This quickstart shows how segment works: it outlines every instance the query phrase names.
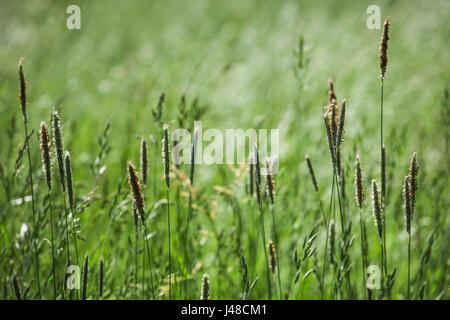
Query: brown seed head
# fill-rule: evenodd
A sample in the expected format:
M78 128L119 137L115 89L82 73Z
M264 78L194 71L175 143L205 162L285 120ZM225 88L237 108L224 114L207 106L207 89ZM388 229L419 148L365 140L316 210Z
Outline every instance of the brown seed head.
M202 282L201 293L200 300L210 300L210 284L208 276L209 275L205 273L204 275L203 273Z
M375 222L375 224L377 228L377 234L380 240L384 238L382 238L383 232L383 209L381 203L380 195L377 184L375 179L373 179L372 182L372 196L373 214Z
M334 82L330 79L328 79L329 87L328 96L328 100L330 105L336 103L337 99L337 96L335 92Z
M148 145L146 140L143 136L141 139L140 154L140 167L142 179L142 181L144 185L145 186L147 182L148 164Z
M416 200L416 193L418 186L417 180L419 168L418 161L417 153L415 151L411 157L411 159L409 171L410 178L411 198L411 208L414 215L414 213Z
M384 23L382 36L380 41L379 54L379 64L381 75L381 79L383 80L385 76L387 64L388 62L388 57L387 53L389 36L389 30L390 26L389 17L387 17Z
M163 128L163 134L162 149L162 153L164 169L165 178L166 184L169 189L170 185L170 162L169 143L168 130L168 126L166 123Z
M42 121L40 127L40 145L42 162L42 166L43 172L46 178L48 189L50 191L52 186L51 171L51 142L48 127L44 121Z
M316 192L318 192L318 186L315 175L314 170L311 163L309 155L306 155L305 157L309 170L313 185Z
M128 168L129 182L131 190L131 193L134 205L138 213L142 223L145 227L145 205L144 196L142 192L141 185L135 168L131 161L129 161L128 164Z
M269 195L270 201L272 205L274 204L275 192L274 185L275 183L274 178L272 172L272 166L271 161L270 159L266 159L266 185L267 191Z
M273 273L275 273L275 271L277 264L277 256L276 249L275 245L271 239L268 242L269 251L270 255L270 265Z
M404 203L403 201L403 205L405 212L405 221L406 231L407 231L409 235L411 231L411 222L413 218L413 214L411 196L411 186L410 182L411 177L408 175L404 177L403 184L403 188L402 192Z
M19 98L21 106L21 109L24 121L27 122L26 100L26 84L25 75L23 69L23 58L20 58L18 67L19 79Z
M355 196L357 204L360 210L363 207L364 203L364 193L363 176L363 172L359 155L356 156L356 161L355 166L356 164L355 181Z
M53 113L53 136L55 148L55 152L57 161L58 171L63 192L67 191L66 190L65 178L64 161L64 148L60 117L58 112L54 108Z

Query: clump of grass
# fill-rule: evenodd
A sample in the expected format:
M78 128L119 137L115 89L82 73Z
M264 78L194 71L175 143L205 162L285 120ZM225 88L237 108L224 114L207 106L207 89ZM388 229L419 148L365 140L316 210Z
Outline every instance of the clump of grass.
M200 300L210 300L210 283L209 279L208 274L204 273L202 277L202 282L201 291Z

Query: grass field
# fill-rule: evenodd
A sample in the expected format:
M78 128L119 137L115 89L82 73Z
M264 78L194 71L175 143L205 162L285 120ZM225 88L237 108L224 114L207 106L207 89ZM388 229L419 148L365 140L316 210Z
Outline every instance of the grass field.
M0 62L0 282L2 299L195 299L202 298L223 299L448 299L450 254L449 194L450 142L449 67L450 5L449 1L376 1L381 10L381 29L368 29L366 8L374 1L118 1L30 1L0 2ZM164 122L173 128L192 128L195 120L202 120L203 129L280 129L279 171L273 176L275 197L272 206L268 186L263 176L260 211L256 195L249 193L249 164L195 165L194 184L190 184L191 165L170 166L170 188L166 187L161 141ZM382 201L384 220L382 242L378 237L372 213L372 178L381 186L380 139L380 71L378 57L384 17L390 16L388 60L383 89L383 137L386 150L386 189ZM339 107L346 98L345 135L340 151L343 170L335 180L322 113L328 104L329 79L333 79ZM134 215L127 162L135 164L141 184L140 145L143 136L148 143L148 179L142 189L146 205L142 222ZM65 151L69 151L73 175L73 211L68 192L63 192L55 153L53 108L59 112ZM414 151L418 157L417 193L407 191L415 215L411 222L410 260L402 188ZM41 120L48 124L52 148L52 189L49 193L41 159L39 134ZM18 85L19 78L17 66L22 56L26 82L26 109L29 140L26 144ZM380 289L365 290L362 256L366 264L381 267ZM365 199L360 212L355 197L355 164L357 153L361 158ZM82 289L72 291L63 286L67 264L80 266ZM66 25L68 5L78 4L81 10L81 30L69 30ZM319 188L315 192L305 156L310 158ZM361 253L361 227L366 229L365 254ZM170 211L171 257L169 261L168 207ZM278 260L270 255L269 239L273 240ZM158 103L163 92L165 98L159 116ZM54 264L52 257L51 229L54 233ZM410 293L408 297L408 265L410 265ZM265 226L264 248L260 227ZM406 181L414 185L414 173ZM332 217L336 226L329 232Z

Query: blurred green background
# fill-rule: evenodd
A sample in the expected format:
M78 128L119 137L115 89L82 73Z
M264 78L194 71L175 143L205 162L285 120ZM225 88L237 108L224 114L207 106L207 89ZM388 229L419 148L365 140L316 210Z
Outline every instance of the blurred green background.
M385 142L388 154L388 179L390 200L387 209L389 259L400 268L395 298L401 298L404 291L406 244L401 205L401 186L412 152L417 151L420 159L420 184L414 241L415 269L429 232L440 230L435 257L429 275L428 298L434 298L445 288L449 259L448 195L449 191L448 111L443 104L444 89L450 82L448 40L450 36L450 1L205 1L30 1L0 1L0 129L0 161L12 170L17 152L23 142L22 123L18 99L17 63L24 56L24 67L27 79L29 126L37 132L41 120L50 121L51 109L56 106L60 109L64 130L65 146L72 154L77 197L81 197L92 189L94 179L90 167L99 151L98 138L109 120L112 129L108 140L111 150L104 162L106 170L98 182L103 198L94 205L96 217L93 221L102 240L106 230L108 195L115 192L118 183L126 178L125 162L131 158L138 164L139 137L153 134L159 141L160 129L151 114L162 92L167 95L162 120L168 123L180 116L180 98L185 95L188 106L196 99L205 112L201 116L204 128L280 128L280 172L277 178L277 208L281 239L290 239L280 244L280 257L287 266L293 248L313 226L311 215L317 208L304 159L305 154L311 155L326 204L331 182L328 152L322 118L323 106L327 104L328 77L334 80L339 100L346 98L348 103L344 149L349 210L355 212L355 234L357 229L353 190L354 161L356 153L360 153L368 186L371 178L379 179L379 81L378 51L381 29L370 30L366 27L367 7L375 3L381 10L381 24L389 15L391 24L385 92ZM197 183L207 196L215 199L214 185L232 186L234 177L225 166L198 166ZM241 288L232 286L233 281L239 282L239 259L229 263L230 279L222 279L222 291L213 293L214 298L237 298ZM1 215L16 215L9 219L8 235L13 238L27 213L10 207L2 195ZM104 254L115 267L112 272L120 272L125 258L121 255L128 245L115 239ZM66 7L75 3L81 7L81 30L68 30ZM295 75L299 36L304 36L305 67L299 80ZM214 264L215 244L207 241L202 260L205 271ZM155 177L162 175L159 146L152 151L150 168ZM220 203L217 225L228 233L229 207ZM310 278L296 298L317 298L316 286ZM376 243L367 188L366 215L374 249ZM32 137L32 154L37 175L40 169L38 140ZM17 134L12 138L7 132L13 116L17 118ZM93 250L98 237L86 237L86 250ZM264 297L264 290L256 286L254 298ZM289 284L291 274L285 266L284 283ZM117 225L114 237L123 238L122 229ZM165 196L161 193L147 200L152 203ZM210 228L199 217L199 229ZM359 247L355 245L353 253L358 264ZM132 224L132 217L126 216L120 221ZM86 226L86 213L82 214L82 229ZM17 189L12 198L24 196ZM219 282L214 271L209 271L211 277ZM10 144L13 156L7 154Z

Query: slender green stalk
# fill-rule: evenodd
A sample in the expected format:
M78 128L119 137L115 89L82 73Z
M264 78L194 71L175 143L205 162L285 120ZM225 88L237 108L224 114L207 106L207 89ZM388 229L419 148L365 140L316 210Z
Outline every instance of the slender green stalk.
M152 264L150 251L148 242L147 233L147 228L145 224L144 225L144 236L146 247L148 259L149 267L150 283L152 295L153 300L157 299L156 298L154 290L153 279L152 273L153 274L152 268Z
M171 241L170 222L170 212L169 193L169 188L167 188L167 209L168 233L169 257L169 299L172 300L172 290L171 277L172 273L171 258Z
M272 217L272 231L275 241L277 245L279 244L278 240L278 236L276 231L275 218L274 209L274 205L270 204L270 209ZM282 291L281 280L280 271L279 254L276 255L277 265L277 270L278 282L280 299L282 299Z
M323 299L323 290L324 280L327 263L328 243L329 233L329 229L328 222L326 224L326 237L324 253L323 267L322 274L322 284L321 299ZM333 176L332 183L332 185L330 203L328 216L328 220L325 221L330 221L329 220L331 215L332 203L333 203L334 191L335 190L334 185L335 181Z
M362 265L363 281L363 285L364 295L367 300L366 287L366 268L364 258L365 253L364 252L364 245L363 226L363 221L362 216L361 209L359 209L360 226L361 238L361 251Z
M407 295L407 299L409 300L411 296L410 293L410 262L411 244L411 234L409 231L408 236L408 280Z
M56 284L55 259L54 240L53 220L53 211L52 209L51 194L49 189L48 192L49 205L50 213L50 222L51 236L51 240L52 260L52 266L53 278L54 296L55 301L57 296L56 291Z
M71 264L70 251L69 239L68 220L68 214L66 202L66 192L63 193L64 204L65 222L66 240L67 258L67 266L70 266ZM77 293L77 297L78 295L78 289L76 289ZM69 291L71 296L72 291Z
M272 298L272 290L270 272L266 247L266 239L264 221L263 213L263 209L261 207L260 209L260 213L259 217L260 223L261 232L262 242L264 253L266 268L267 277L268 291L268 295L270 301Z
M27 149L27 153L29 166L30 188L32 201L32 217L35 237L33 243L36 263L35 268L36 266L36 276L38 287L38 294L40 300L41 298L41 290L39 274L39 263L37 243L38 235L39 234L36 221L35 199L34 195L33 184L33 178L32 171L31 156L28 138L28 127L26 119L24 123L25 129L25 136Z

